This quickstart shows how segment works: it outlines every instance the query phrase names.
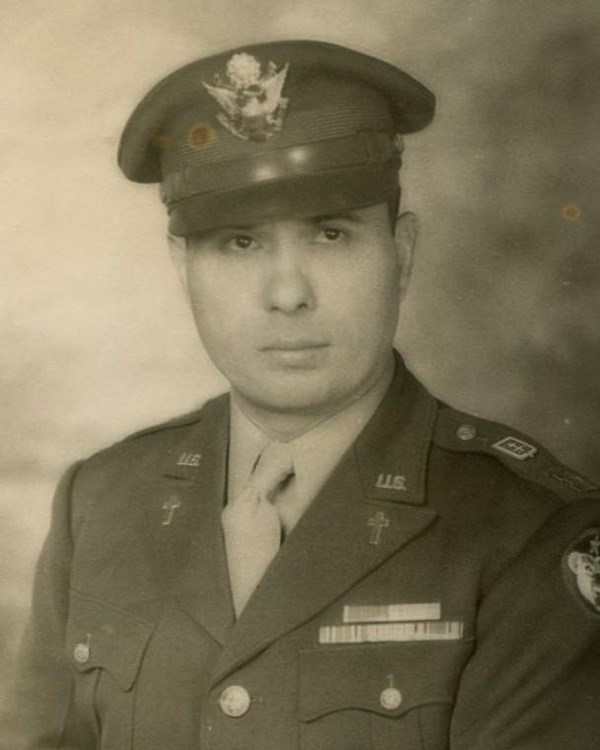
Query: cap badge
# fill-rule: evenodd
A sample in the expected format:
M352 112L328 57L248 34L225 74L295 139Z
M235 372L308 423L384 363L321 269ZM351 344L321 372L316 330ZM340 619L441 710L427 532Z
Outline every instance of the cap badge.
M274 62L268 62L266 71L263 76L261 64L255 57L247 53L237 53L230 58L226 67L226 81L220 73L215 76L213 84L203 82L205 89L218 103L223 110L217 118L222 125L234 135L245 140L264 141L279 132L282 128L289 100L281 95L289 67L288 62L278 71Z
M589 529L570 550L566 557L566 562L578 592L597 614L600 614L600 529Z

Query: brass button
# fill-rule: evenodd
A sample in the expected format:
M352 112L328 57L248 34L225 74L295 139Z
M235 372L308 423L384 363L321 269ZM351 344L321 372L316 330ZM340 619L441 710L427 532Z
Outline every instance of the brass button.
M403 699L400 691L394 687L388 687L381 692L380 697L380 705L387 710L392 711L398 708L401 704Z
M221 709L224 714L232 718L238 718L246 714L250 707L251 703L251 699L249 693L243 686L233 685L224 689L219 698L218 702Z
M88 643L80 642L74 647L73 654L74 660L79 664L86 664L90 660L91 652L90 647Z
M463 424L457 429L456 434L457 438L463 441L469 441L475 438L477 434L477 429L471 424Z

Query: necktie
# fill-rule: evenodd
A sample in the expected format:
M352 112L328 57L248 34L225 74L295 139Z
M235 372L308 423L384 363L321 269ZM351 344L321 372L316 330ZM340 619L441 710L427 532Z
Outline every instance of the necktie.
M281 525L278 513L272 504L278 490L293 473L293 465L289 448L285 444L271 442L262 451L243 491L222 511L222 520L231 588L235 612L239 616L278 550L281 542Z

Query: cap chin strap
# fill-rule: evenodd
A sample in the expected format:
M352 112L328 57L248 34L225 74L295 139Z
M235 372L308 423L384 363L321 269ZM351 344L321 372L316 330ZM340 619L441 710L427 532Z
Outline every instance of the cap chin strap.
M388 208L389 219L392 233L395 233L397 218L398 220L399 215L401 196L401 189L399 186L398 189L393 196L390 197L387 202Z

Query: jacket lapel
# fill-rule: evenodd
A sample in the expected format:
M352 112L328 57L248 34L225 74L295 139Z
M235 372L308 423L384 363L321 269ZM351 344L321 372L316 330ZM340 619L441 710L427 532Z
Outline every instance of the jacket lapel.
M172 446L162 466L160 480L148 488L155 498L151 503L154 511L148 515L149 522L147 531L166 594L176 598L181 607L219 643L223 644L234 621L220 518L225 491L229 420L228 402L226 396L210 403L206 408L200 423L182 439Z
M346 454L317 497L286 541L250 600L226 643L214 675L215 682L286 633L311 619L388 558L412 540L433 522L436 513L423 505L425 470L436 406L435 402L399 363L394 381L380 407L355 444Z

